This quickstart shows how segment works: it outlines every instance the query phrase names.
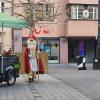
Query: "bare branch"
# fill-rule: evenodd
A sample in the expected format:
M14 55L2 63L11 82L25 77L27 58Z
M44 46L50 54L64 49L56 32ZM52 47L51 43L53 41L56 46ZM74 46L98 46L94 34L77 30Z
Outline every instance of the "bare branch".
M22 4L24 3L20 0L18 1Z
M54 17L57 13L58 9L59 9L62 2L62 0L61 1L58 6L54 15Z
M36 23L37 24L40 26L39 22L37 19L36 20L34 16L37 14L35 12L38 8L40 3L42 3L46 6L48 4L53 4L49 2L51 1L49 0L41 0L36 3L35 4L35 0L27 0L26 4L25 2L22 1L24 0L17 0L20 1L16 3L18 4L14 3L13 2L13 6L14 12L13 10L13 15L17 15L15 16L20 17L29 23L28 24L28 25L30 29L35 27ZM44 16L46 16L50 18L50 17L56 19L57 22L53 22L53 21L48 24L53 23L51 24L55 23L59 23L65 21L64 17L62 17L66 14L66 10L62 12L62 11L58 13L58 11L60 8L64 8L64 6L62 4L63 0L58 1L53 3L54 9L56 9L56 10L53 15L48 15L50 16L46 15ZM20 7L24 9L24 11L22 15L21 13L17 11L16 13L15 9L16 11L19 7L20 9ZM8 7L4 9L11 11L9 12L11 12L12 7ZM7 0L7 2L12 4L12 2L13 1ZM57 3L57 7L55 8L54 4L55 6Z

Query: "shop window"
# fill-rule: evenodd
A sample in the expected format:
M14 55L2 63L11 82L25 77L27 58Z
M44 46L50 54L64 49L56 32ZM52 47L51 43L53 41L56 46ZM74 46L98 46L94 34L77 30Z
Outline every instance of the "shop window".
M47 39L49 40L42 40L39 47L41 47L39 48L48 53L48 63L59 63L59 40L57 39L58 40L51 39Z
M41 39L41 41L39 45L39 49L43 49L41 50L48 53L48 63L59 63L60 57L60 53L59 49L60 49L59 39ZM27 39L28 38L24 37L22 39L22 47L24 53L25 51L25 47L27 43Z

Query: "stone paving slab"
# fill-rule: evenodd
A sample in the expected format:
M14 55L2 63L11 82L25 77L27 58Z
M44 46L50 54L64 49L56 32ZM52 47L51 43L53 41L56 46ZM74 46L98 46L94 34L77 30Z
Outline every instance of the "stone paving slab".
M22 77L18 77L20 78L17 78L17 80L14 86L7 86L6 83L4 83L1 85L0 86L0 100L35 100L33 95L29 88L27 86L23 78Z
M40 100L91 100L74 89L67 85L63 83L57 79L46 74L43 75L40 75L40 77L39 81L37 80L32 83L31 83L30 87L28 83L27 82L28 87L32 90L31 91L33 90L33 96L36 91L38 93L35 93L39 96L36 96L40 98ZM24 79L26 79L25 77L27 76L24 76Z
M69 65L62 66L58 65L60 66L55 65L57 66L53 66L49 67L49 71L48 74L51 75L51 76L56 78L65 84L73 88L79 92L92 100L100 100L100 70L96 70L90 69L94 66L90 66L93 64L88 64L89 67L91 67L87 70L78 70L74 67L70 67Z
M90 99L78 92L74 89L67 85L63 83L57 79L46 74L42 75L40 75L39 81L37 80L33 81L35 82L29 83L28 84L28 79L27 75L20 75L22 76L18 78L16 84L13 86L7 86L6 84L0 85L0 100L90 100Z

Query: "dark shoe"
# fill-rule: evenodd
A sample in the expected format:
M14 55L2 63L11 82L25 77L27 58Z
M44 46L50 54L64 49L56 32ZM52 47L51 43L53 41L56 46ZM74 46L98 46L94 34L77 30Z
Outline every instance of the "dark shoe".
M29 77L29 83L33 82L32 81L31 77L30 79Z

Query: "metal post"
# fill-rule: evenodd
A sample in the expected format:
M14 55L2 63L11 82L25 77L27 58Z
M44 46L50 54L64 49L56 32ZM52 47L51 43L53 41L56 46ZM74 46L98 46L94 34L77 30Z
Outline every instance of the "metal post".
M12 37L12 48L14 52L14 30L13 27L11 31ZM11 7L12 5L11 13L13 17L14 7L14 0L12 0L12 1Z
M38 43L38 82L39 80L39 41Z
M96 52L97 55L95 56L99 57L100 56L99 51L100 49L98 47L100 44L99 45L100 35L100 0L98 0L98 34L97 38L97 42L96 46L97 44L96 48L97 46L96 50L97 48L97 54Z
M2 42L1 49L1 53L3 53L3 23L2 25ZM3 56L1 56L1 73L3 73Z

